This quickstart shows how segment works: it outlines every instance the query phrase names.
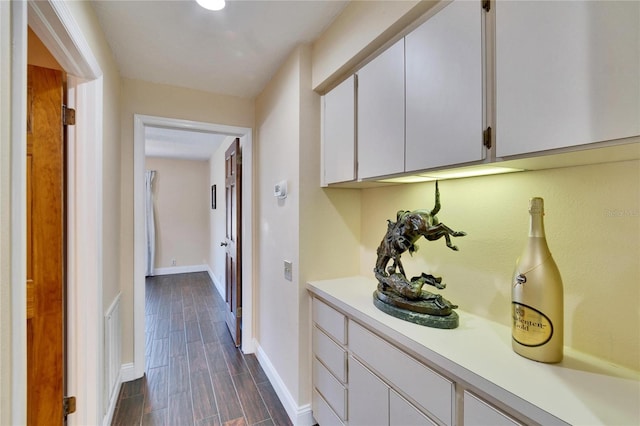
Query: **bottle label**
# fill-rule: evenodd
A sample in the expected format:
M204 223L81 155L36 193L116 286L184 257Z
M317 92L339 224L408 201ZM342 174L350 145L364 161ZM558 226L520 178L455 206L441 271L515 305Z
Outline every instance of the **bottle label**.
M513 321L512 336L515 341L524 346L533 347L541 346L547 343L551 338L553 334L553 326L551 320L541 312L529 306L512 301L512 317Z

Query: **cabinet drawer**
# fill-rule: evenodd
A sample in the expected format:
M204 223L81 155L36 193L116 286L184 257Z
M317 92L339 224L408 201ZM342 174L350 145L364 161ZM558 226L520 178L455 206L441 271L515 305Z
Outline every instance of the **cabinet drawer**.
M344 426L344 424L318 392L314 388L312 398L312 404L313 416L319 425L326 426Z
M348 331L349 335L349 347L353 354L377 371L384 378L408 395L435 417L445 424L450 425L454 423L453 404L455 397L455 391L453 383L414 359L353 321L349 321Z
M341 419L346 420L346 404L347 392L345 388L320 362L314 358L313 363L313 381L314 387L322 396L328 404Z
M422 413L405 399L393 390L390 390L389 395L389 421L390 425L415 426L436 426L438 425Z
M313 298L312 306L313 314L313 321L322 329L338 342L343 345L347 343L346 332L346 317L326 304L315 298Z
M471 393L465 390L464 393L464 406L463 410L464 414L464 424L467 426L480 426L484 425L505 426L516 426L520 424L495 407Z
M314 326L313 329L313 354L341 381L346 383L346 351L332 340L321 330Z

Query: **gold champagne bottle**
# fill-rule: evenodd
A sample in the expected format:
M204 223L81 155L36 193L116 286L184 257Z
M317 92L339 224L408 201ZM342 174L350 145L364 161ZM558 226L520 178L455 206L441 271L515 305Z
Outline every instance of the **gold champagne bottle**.
M512 347L515 352L527 358L542 362L551 363L561 362L563 355L563 286L559 271L546 242L543 219L544 211L543 198L536 197L531 199L529 204L530 222L528 242L521 256L517 261L512 283Z

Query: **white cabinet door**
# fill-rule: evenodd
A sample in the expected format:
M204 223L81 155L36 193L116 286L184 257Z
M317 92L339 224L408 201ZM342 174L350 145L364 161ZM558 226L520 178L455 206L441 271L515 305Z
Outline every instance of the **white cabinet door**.
M355 180L355 77L351 76L346 80L329 92L323 98L323 179L323 184L328 184Z
M482 160L486 154L483 144L483 48L482 25L484 13L479 2L457 0L448 5L415 30L406 36L406 171L410 171Z
M404 134L405 117L404 112L404 39L396 43L361 69L358 73L358 102L357 107L358 127L358 178L362 179L404 172L405 139Z
M494 3L496 12L496 147L499 157L578 145L632 136L640 134L640 1L500 1Z
M348 402L348 424L351 426L383 426L389 424L389 389L386 384L355 359L351 357L349 359L349 379Z

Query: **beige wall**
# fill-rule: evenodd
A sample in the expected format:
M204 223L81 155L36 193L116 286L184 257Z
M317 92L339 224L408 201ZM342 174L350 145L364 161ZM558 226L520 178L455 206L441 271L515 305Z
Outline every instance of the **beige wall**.
M541 195L545 201L545 225L548 244L563 278L565 301L565 343L573 348L640 371L640 285L640 164L637 160L596 165L517 173L513 174L444 181L440 182L442 209L438 215L440 220L453 229L467 231L467 236L454 239L460 250L456 252L446 248L444 241L430 242L419 240L420 250L412 257L403 255L403 263L409 276L425 272L442 276L448 287L440 293L464 310L510 326L510 303L511 279L516 259L524 248L528 233L528 198ZM362 190L362 230L362 253L361 274L373 277L371 270L375 262L375 251L386 230L386 220L395 218L396 209L433 208L434 183Z
M320 117L319 113L320 97L311 89L311 51L307 45L296 49L256 101L257 161L258 189L254 195L258 217L256 289L256 335L258 342L299 406L310 403L310 343L308 339L309 315L308 298L305 285L308 280L351 275L358 272L360 228L359 205L360 193L356 190L328 190L320 188ZM273 195L273 185L282 180L287 180L289 193L285 200L278 200ZM293 261L293 282L284 279L283 260Z
M300 189L299 185L300 107L300 51L296 50L286 61L256 101L257 164L258 182L255 196L258 218L258 235L256 307L256 337L260 345L295 399L299 391L299 373L298 338L300 331L298 322L299 290L299 203ZM288 180L288 197L282 201L272 196L274 185L281 180ZM284 279L283 264L284 259L293 262L293 283Z
M146 157L146 170L156 170L153 186L156 233L156 251L154 267L161 268L204 265L208 264L209 254L209 218L211 207L209 177L209 161L203 161ZM175 265L171 262L175 259Z
M251 128L254 126L254 102L250 99L241 98L128 79L122 79L120 88L122 92L120 141L122 148L120 159L121 169L121 198L119 202L122 221L120 231L122 238L120 249L121 272L120 277L122 284L121 315L124 324L133 324L133 166L134 114L139 114ZM122 363L133 362L133 327L125 327L123 331L122 354Z

